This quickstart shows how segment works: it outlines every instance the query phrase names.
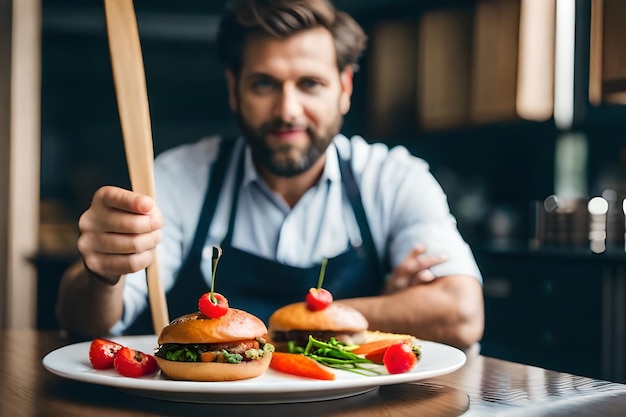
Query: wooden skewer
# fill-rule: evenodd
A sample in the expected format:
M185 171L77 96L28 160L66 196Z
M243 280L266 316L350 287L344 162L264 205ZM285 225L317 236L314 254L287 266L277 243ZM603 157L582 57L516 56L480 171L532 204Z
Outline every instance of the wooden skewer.
M107 31L114 82L126 156L132 188L136 192L155 197L154 175L154 152L144 67L136 16L132 0L104 0ZM148 292L154 330L157 335L169 324L168 310L165 295L159 277L157 257L155 251L153 263L146 269Z

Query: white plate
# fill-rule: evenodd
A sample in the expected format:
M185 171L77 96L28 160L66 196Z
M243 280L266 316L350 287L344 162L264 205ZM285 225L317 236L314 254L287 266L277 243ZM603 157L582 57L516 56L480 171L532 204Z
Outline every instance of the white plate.
M453 372L464 365L466 357L462 351L447 345L421 340L422 358L410 372L392 375L364 376L347 371L335 370L336 380L326 381L302 378L274 371L270 368L261 376L249 380L222 382L207 382L177 381L168 379L159 372L151 376L138 378L123 377L114 370L94 370L88 360L89 342L78 343L62 347L47 354L43 359L43 366L54 374L73 380L114 387L135 395L174 401L205 403L289 403L324 400L351 396L371 391L381 386L416 381ZM117 342L146 353L152 353L157 345L155 335L112 338ZM383 366L376 366L378 370L385 372Z

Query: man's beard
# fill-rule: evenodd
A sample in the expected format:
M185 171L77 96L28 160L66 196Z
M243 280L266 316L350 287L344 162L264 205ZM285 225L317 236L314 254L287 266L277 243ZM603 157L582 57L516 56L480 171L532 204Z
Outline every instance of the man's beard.
M339 131L343 118L340 112L337 119L329 128L324 136L320 136L308 126L305 131L310 140L306 149L297 148L289 144L284 144L277 148L271 148L265 138L271 132L280 129L286 129L295 126L280 119L276 119L263 125L259 129L255 129L246 123L239 112L237 116L243 134L251 148L254 161L273 174L282 177L291 177L296 176L308 170L323 156L334 137Z

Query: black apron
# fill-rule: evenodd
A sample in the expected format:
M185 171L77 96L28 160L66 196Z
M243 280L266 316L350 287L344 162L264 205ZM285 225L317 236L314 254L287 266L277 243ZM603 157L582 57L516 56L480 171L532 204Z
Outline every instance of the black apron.
M287 304L303 301L309 289L317 286L321 263L308 268L292 267L245 252L232 246L232 242L239 192L244 172L245 146L238 157L237 175L231 208L228 231L221 245L223 254L217 266L215 290L228 298L229 306L247 311L259 317L267 324L270 316L275 310ZM362 238L362 244L358 247L350 245L345 252L328 260L324 278L323 287L332 293L335 300L346 298L379 295L384 287L384 271L378 257L362 203L360 193L348 161L338 154L342 181L355 214ZM221 145L218 157L213 167L210 181L190 252L182 267L172 288L167 294L167 299L170 319L196 311L198 298L210 289L201 271L202 254L221 191L224 178L233 153L235 140L224 140ZM129 328L127 334L153 333L149 308L147 308Z

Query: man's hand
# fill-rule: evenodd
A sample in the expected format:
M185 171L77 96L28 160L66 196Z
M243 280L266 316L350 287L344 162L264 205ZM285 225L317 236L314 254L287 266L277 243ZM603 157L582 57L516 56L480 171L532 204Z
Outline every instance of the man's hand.
M154 250L161 241L161 234L160 229L163 224L162 214L151 197L132 192L118 187L104 186L95 193L91 205L82 215L79 220L80 234L77 245L86 267L90 271L114 283L118 281L121 275L138 271L144 269L153 262Z
M393 271L388 281L384 290L384 294L391 294L405 289L409 287L432 281L435 277L429 269L434 266L443 262L447 259L445 256L432 256L424 255L426 249L424 245L416 245L405 258Z

